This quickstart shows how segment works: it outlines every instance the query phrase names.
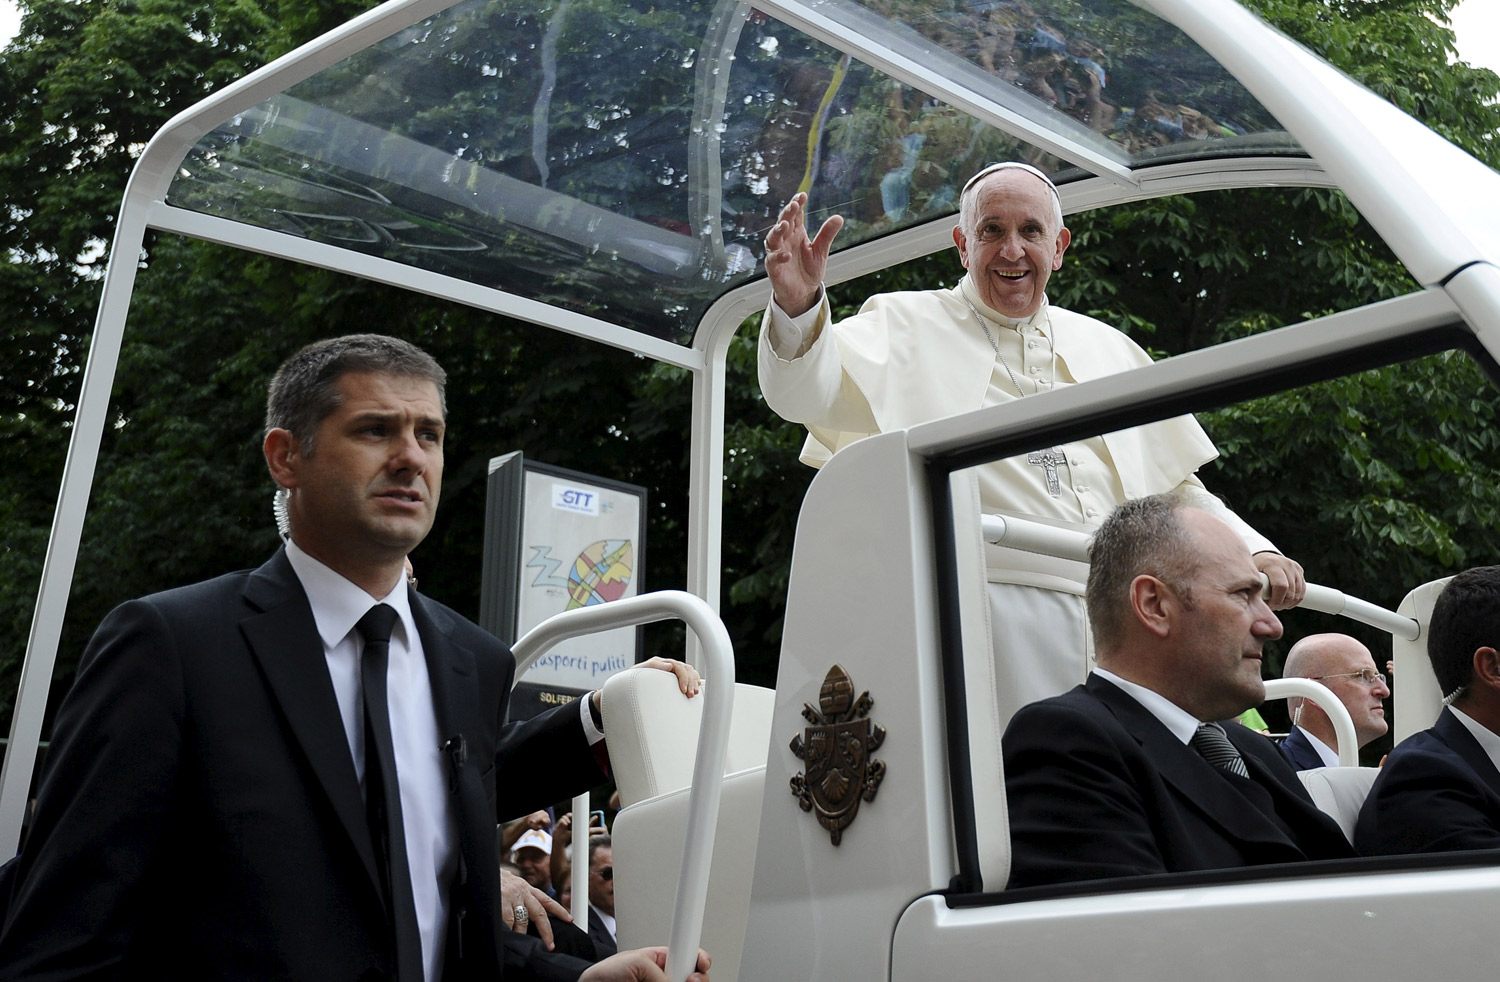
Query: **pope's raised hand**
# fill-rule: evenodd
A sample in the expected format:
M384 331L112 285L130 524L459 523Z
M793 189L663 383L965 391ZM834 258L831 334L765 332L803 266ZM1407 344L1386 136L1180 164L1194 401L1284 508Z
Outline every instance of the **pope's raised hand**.
M812 239L808 237L806 225L807 193L799 192L785 205L765 239L766 250L765 263L777 304L788 314L795 317L810 309L818 302L831 246L844 221L841 215L829 216Z

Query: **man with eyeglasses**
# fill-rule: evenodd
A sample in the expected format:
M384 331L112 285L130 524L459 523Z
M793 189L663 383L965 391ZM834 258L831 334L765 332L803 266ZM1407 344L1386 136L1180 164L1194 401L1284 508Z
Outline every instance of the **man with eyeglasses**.
M804 424L809 432L800 459L817 468L839 450L867 436L1027 398L1150 364L1151 357L1123 333L1096 319L1049 304L1045 288L1071 242L1056 186L1044 172L1026 163L1004 162L984 167L963 186L953 239L966 274L954 287L871 296L856 315L835 322L823 286L829 251L844 219L832 215L811 238L806 227L807 195L800 193L787 203L766 238L765 265L774 293L762 326L758 355L759 379L767 404L784 419ZM1204 489L1195 472L1218 453L1192 416L1182 416L991 462L972 470L979 506L985 514L1021 516L1091 534L1122 501L1177 489L1236 529L1270 583L1272 608L1294 607L1306 590L1302 570ZM996 658L994 688L1012 709L1066 689L1088 674L1094 649L1081 599L1086 570L1082 564L993 545L987 547L988 620Z
M1391 696L1386 676L1378 671L1372 653L1356 639L1344 634L1329 633L1308 636L1298 641L1289 652L1283 670L1283 678L1307 678L1320 682L1331 690L1348 711L1352 719L1358 744L1361 748L1389 731L1383 701ZM1309 700L1295 697L1287 701L1293 725L1289 734L1279 745L1284 756L1299 771L1338 764L1337 742L1332 722L1322 707Z
M1355 846L1362 854L1376 855L1500 848L1500 648L1500 565L1473 568L1455 576L1439 594L1428 630L1428 655L1446 704L1434 726L1404 740L1390 752L1362 808L1355 830Z

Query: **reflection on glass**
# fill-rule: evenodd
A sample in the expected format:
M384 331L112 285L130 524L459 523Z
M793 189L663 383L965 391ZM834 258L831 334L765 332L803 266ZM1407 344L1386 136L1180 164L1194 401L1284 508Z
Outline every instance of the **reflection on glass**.
M744 4L703 0L555 0L468 0L300 83L214 130L191 151L168 194L169 203L443 273L686 344L708 304L759 268L764 233L783 201L799 190L809 191L814 213L839 211L849 220L840 247L950 213L966 177L988 161L1020 157L1058 174L1060 161ZM1158 21L1122 2L893 3L832 5L891 43L994 88L991 96L1025 117L1050 119L1073 140L1139 155L1274 129L1274 123L1200 51Z
M866 0L865 8L893 20L1017 90L1038 109L1063 116L1107 138L1134 159L1201 154L1212 148L1180 146L1275 133L1275 139L1252 141L1270 148L1291 149L1275 120L1230 75L1181 32L1125 0L952 0L946 3L925 3L908 0Z

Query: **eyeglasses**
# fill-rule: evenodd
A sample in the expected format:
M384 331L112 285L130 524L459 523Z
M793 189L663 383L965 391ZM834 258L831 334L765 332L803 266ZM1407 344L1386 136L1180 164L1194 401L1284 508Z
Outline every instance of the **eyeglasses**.
M595 871L604 881L609 882L613 880L613 869L612 865L606 865Z
M1359 671L1314 677L1312 679L1320 681L1335 678L1357 678L1367 686L1374 687L1377 682L1383 685L1387 683L1387 675L1367 668Z

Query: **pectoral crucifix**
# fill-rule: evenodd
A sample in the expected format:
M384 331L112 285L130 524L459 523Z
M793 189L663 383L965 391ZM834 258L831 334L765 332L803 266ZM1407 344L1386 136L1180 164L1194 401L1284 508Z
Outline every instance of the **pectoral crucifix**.
M1046 451L1028 453L1027 464L1040 466L1044 469L1048 494L1055 498L1060 497L1060 484L1057 466L1066 463L1067 457L1060 449L1053 448Z

